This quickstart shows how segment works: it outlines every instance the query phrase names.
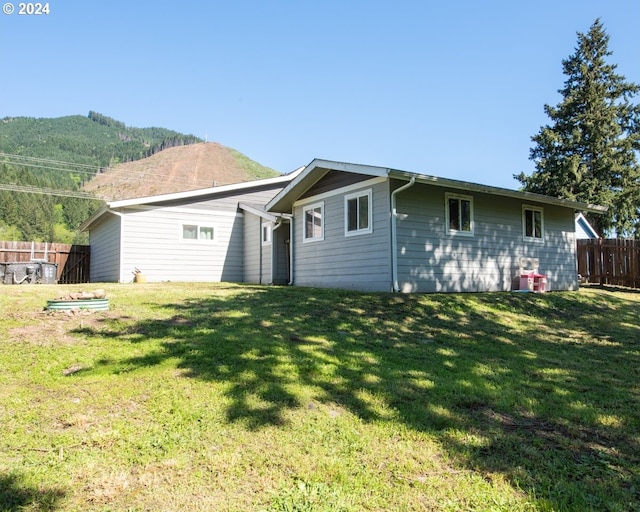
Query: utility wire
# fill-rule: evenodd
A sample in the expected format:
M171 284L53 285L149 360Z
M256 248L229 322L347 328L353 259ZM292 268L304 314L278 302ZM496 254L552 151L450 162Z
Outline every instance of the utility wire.
M132 176L162 178L168 178L168 175L151 171L145 171L137 172L114 167L98 167L94 165L80 164L55 160L9 154L0 152L0 158L5 158L0 162L12 165L16 165L53 171L60 171L78 174L84 174L92 177L96 176L99 172L107 172L123 174L131 174ZM211 181L200 179L192 180L188 178L178 178L174 177L171 181L192 185L202 183L211 186ZM70 169L66 167L80 167L80 169Z
M61 161L50 159L41 158L24 155L19 155L11 154L0 152L0 157L5 157L13 159L22 159L30 161L34 161L43 163L56 164L68 166L79 167L83 167L89 169L95 170L99 168L98 166L89 164L84 164L72 162Z
M88 192L76 191L59 189L55 189L44 187L38 187L26 185L20 185L0 183L0 190L3 190L16 192L35 193L43 195L60 196L85 199L99 200L100 198Z

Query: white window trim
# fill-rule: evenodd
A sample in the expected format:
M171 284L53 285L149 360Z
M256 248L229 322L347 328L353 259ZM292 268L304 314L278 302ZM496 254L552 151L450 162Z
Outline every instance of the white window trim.
M181 243L214 243L217 238L217 228L214 224L197 222L184 221L179 223L178 232L178 238ZM197 238L194 239L184 238L184 226L195 226L196 230ZM211 228L213 231L213 239L204 239L200 238L200 230L203 228Z
M544 243L545 235L544 209L543 207L524 204L522 206L522 228L523 240L527 242L540 243ZM526 211L530 211L539 212L541 216L541 237L527 236L526 233Z
M263 222L265 223L261 223L261 241L263 246L271 245L272 241L272 223L270 222ZM265 232L266 234L266 240L265 237Z
M373 216L372 193L372 188L367 190L363 190L349 194L344 196L344 224L345 236L356 236L365 234L369 234L373 232ZM348 229L348 201L352 199L361 197L366 195L368 198L368 227L365 229L358 229L350 231Z
M450 235L473 237L475 228L474 211L474 205L473 196L453 193L445 193L445 213L446 233ZM467 200L470 204L470 231L451 229L450 225L449 202L450 199Z
M302 219L302 237L303 243L310 243L322 241L324 240L325 228L325 218L324 201L316 203L311 204L303 206ZM310 210L315 210L316 208L320 208L321 222L321 231L320 236L311 238L306 238L306 212Z

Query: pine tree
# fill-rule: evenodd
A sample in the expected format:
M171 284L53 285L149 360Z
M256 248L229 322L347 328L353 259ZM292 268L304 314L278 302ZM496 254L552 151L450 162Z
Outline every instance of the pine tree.
M613 232L620 236L634 235L640 238L640 168L636 157L640 148L640 105L632 104L632 99L640 90L640 85L627 82L625 77L616 73L617 65L606 63L606 58L613 54L608 49L609 37L598 18L586 34L578 33L578 45L573 55L562 61L563 72L567 77L563 88L558 91L564 99L555 107L544 105L552 124L543 126L531 140L536 144L530 151L530 159L535 162L536 171L529 176L522 173L513 176L522 183L524 190L609 207L606 215L586 214L601 236Z

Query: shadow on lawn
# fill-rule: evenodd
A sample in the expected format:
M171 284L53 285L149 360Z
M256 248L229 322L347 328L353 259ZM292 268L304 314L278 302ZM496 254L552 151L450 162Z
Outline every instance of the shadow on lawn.
M45 511L55 510L59 501L64 495L63 491L49 489L43 490L27 487L16 475L0 475L0 511L5 512L15 512L24 510Z
M127 366L149 366L172 359L192 377L226 384L231 404L227 411L228 421L241 421L253 429L285 422L287 410L307 406L294 390L301 384L316 393L312 400L341 405L365 421L387 420L389 409L411 428L434 433L460 464L486 473L499 472L551 509L632 510L633 502L640 502L640 446L638 437L640 402L637 370L640 366L637 306L611 296L601 303L573 294L519 294L463 295L366 295L339 291L311 291L307 289L243 287L235 295L166 305L164 318L129 323L119 329L90 331L91 335L114 336L141 343L150 338L166 340L159 351L123 362ZM600 319L608 315L617 318L615 331ZM477 441L466 441L459 431L470 432Z

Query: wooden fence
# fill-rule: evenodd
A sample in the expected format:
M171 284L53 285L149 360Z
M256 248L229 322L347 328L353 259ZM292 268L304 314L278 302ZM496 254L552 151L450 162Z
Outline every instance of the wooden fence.
M578 272L586 282L604 285L614 285L635 288L640 288L640 241L629 239L595 239L591 240L577 240Z
M89 283L90 257L90 247L83 245L73 245L56 243L34 242L22 242L0 241L0 263L11 263L28 262L34 260L44 261L57 264L57 282L63 284Z

